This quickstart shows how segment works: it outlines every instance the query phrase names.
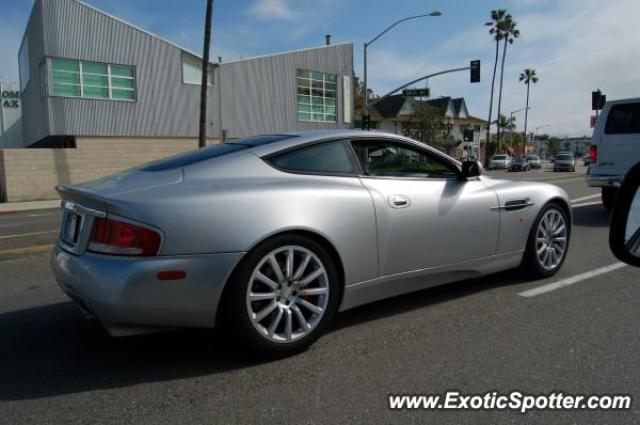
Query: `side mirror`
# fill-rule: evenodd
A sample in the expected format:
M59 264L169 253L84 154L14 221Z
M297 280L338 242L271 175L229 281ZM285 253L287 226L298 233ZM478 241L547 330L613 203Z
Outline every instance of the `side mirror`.
M462 164L462 176L466 178L476 177L483 174L483 167L479 161L464 161Z
M640 267L640 163L637 163L625 177L621 187L618 192L611 216L609 242L610 248L616 257L620 260L628 264Z

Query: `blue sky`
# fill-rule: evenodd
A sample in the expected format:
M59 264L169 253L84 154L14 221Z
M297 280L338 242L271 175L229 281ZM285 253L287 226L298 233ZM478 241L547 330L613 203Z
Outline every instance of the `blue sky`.
M494 46L483 24L487 20L491 9L506 7L519 24L523 37L508 49L502 111L506 114L525 105L525 87L518 82L518 75L526 67L536 68L541 80L531 91L529 129L544 125L551 125L544 130L557 135L589 135L590 91L599 87L611 98L636 96L633 90L640 82L638 46L640 42L640 30L635 30L640 12L640 3L636 0L501 0L397 0L392 2L380 0L216 0L214 7L213 55L228 60L324 44L324 34L332 34L334 43L354 42L355 73L362 74L362 43L397 19L434 10L441 10L444 16L410 21L395 28L369 48L369 85L380 94L418 76L450 68L466 66L471 59L482 59L482 83L469 85L467 73L461 73L435 78L429 81L433 96L464 96L471 114L485 118L487 114ZM201 51L204 7L205 0L87 0L88 3L194 51ZM0 28L0 79L17 80L17 50L33 0L1 0L0 7L3 24ZM518 124L522 126L524 116L518 116Z

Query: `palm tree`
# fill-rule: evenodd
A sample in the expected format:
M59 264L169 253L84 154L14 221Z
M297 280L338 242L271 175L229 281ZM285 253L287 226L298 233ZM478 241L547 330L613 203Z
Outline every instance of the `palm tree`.
M515 117L508 118L504 115L500 114L496 122L498 130L498 134L503 133L505 129L512 131L515 127ZM499 143L498 146L501 151L504 146L506 146Z
M530 87L530 83L534 83L534 84L538 82L538 77L535 70L536 69L528 68L521 73L519 77L519 81L523 82L527 85L526 106L525 113L524 132L525 136L527 134L527 130L528 108ZM526 136L525 138L525 144L526 142Z
M499 44L503 37L503 31L505 19L507 15L507 11L504 9L491 10L491 21L485 23L485 26L490 26L489 33L495 41L496 45L495 57L491 89L488 123L486 135L485 152L485 166L488 166L490 151L489 145L491 141L490 132L492 120L492 112L494 92L495 82L499 52Z
M203 54L202 65L201 96L200 102L199 137L199 147L201 148L206 146L206 116L207 102L208 74L209 56L211 32L212 11L213 7L213 0L207 0L205 22L205 28Z
M506 56L507 46L512 43L520 36L520 32L517 28L517 24L513 20L511 15L507 14L504 21L502 30L503 34L503 43L504 41L503 50L501 68L500 84L499 88L498 107L498 115L500 115L501 109L501 103L503 84L504 68ZM498 133L498 145L500 142L500 133Z

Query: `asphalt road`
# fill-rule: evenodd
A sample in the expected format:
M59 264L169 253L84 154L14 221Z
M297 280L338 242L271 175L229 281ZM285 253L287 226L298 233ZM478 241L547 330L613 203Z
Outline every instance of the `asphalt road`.
M579 173L548 173L544 171L518 174L490 172L500 177L554 179L575 201L573 238L565 267L552 279L534 282L514 271L435 288L371 304L340 314L329 332L302 355L269 362L234 349L228 337L216 331L192 330L118 339L110 338L95 321L85 320L55 285L48 266L48 255L38 252L7 255L7 251L48 243L42 234L0 240L0 285L0 423L271 423L413 423L500 424L504 423L585 424L640 423L640 358L639 269L625 267L527 298L522 293L617 262L607 248L608 215L598 203L597 190L587 188ZM386 407L389 393L439 393L453 389L469 393L518 390L531 393L562 391L566 393L630 393L636 400L631 411L533 411L526 415L505 411L391 411ZM59 218L54 211L0 215L0 236L55 230Z

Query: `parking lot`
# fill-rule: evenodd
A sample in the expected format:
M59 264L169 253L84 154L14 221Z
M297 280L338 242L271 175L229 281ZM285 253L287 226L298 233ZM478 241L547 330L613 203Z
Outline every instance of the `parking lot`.
M489 171L492 177L548 181L565 188L573 202L574 227L567 262L554 278L535 282L513 271L435 288L371 304L340 314L329 332L303 354L271 362L237 350L227 336L212 330L186 330L146 336L115 339L108 336L95 321L86 320L56 286L48 265L48 253L56 237L60 212L53 210L0 214L0 423L125 423L254 423L267 421L277 423L497 423L639 423L640 409L634 405L630 412L534 411L525 416L507 411L461 412L389 411L386 397L390 394L439 393L453 389L468 393L518 390L529 393L560 391L568 393L630 393L635 399L640 395L639 356L640 343L638 306L640 270L620 265L608 249L608 215L600 203L599 191L585 186L583 165L574 173L552 173L547 163L543 169L520 173Z

